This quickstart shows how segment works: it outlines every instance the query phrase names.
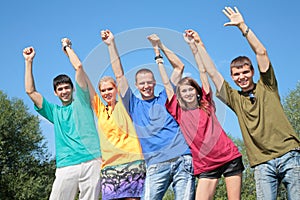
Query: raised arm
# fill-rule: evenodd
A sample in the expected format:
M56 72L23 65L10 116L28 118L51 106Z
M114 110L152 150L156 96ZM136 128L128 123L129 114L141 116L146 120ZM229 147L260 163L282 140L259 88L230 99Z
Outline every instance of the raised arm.
M161 42L160 38L156 35L157 36L156 40L158 47L159 48L160 48L169 61L173 68L173 72L172 72L170 80L176 86L180 79L181 79L184 68L184 65L177 55L168 48Z
M208 94L210 91L210 87L208 79L202 58L198 49L199 44L200 45L202 45L204 46L199 37L198 33L191 29L187 30L186 30L183 36L184 36L184 39L190 47L194 56L199 71L201 83L202 83L202 87L205 91ZM200 43L201 41L201 44Z
M269 66L269 57L268 57L266 49L256 36L252 30L245 23L243 18L241 14L235 6L234 9L233 9L229 7L225 7L225 9L223 9L223 13L229 18L230 22L225 23L224 26L236 26L241 30L242 34L247 40L252 49L256 55L257 62L260 70L261 72L265 72L268 70Z
M91 103L96 92L87 75L84 70L83 66L80 60L72 48L72 44L70 39L66 38L64 38L61 40L62 46L62 48L65 54L68 56L69 60L76 71L75 76L76 81L80 87L84 89L88 88L89 90Z
M207 52L203 42L202 41L199 35L196 31L190 29L185 32L187 36L189 36L193 38L195 42L194 44L195 44L197 48L192 52L197 51L199 52L195 54L194 54L197 65L198 65L200 73L200 79L201 77L201 71L205 71L206 71L214 83L217 91L221 91L220 90L224 81L223 77L218 70L217 70L215 65L211 58ZM206 90L205 85L207 85L206 87L209 87L209 83L207 79L204 84L204 90L205 88ZM199 62L200 59L203 62ZM204 70L203 69L202 65L203 67L204 65ZM203 82L202 78L201 81ZM202 77L204 77L203 74Z
M128 83L124 74L123 68L121 62L117 48L115 42L113 33L109 30L102 30L101 33L101 37L103 41L108 47L111 63L114 74L115 75L118 86L121 96L124 96L129 87Z
M159 37L155 34L153 34L147 37L148 39L151 43L154 49L155 54L155 58L156 62L158 65L159 71L165 88L169 102L171 100L174 94L174 91L169 79L166 71L164 66L162 56L160 55L159 44L160 42L161 44ZM177 84L179 80L176 82L175 86ZM174 69L175 71L175 68Z
M27 94L38 108L42 108L42 106L43 98L41 94L36 91L33 75L32 70L33 64L33 60L35 55L35 51L33 47L28 47L23 50L23 54L25 61L25 90Z

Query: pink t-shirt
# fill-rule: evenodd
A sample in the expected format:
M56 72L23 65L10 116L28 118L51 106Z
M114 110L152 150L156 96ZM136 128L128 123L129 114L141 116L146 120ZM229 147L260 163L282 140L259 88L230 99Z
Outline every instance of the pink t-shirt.
M166 108L176 120L180 126L186 140L191 150L193 159L194 170L194 174L197 175L204 172L208 172L215 169L236 158L242 156L239 152L238 149L222 128L215 114L215 108L211 97L211 93L208 94L207 95L203 89L203 100L208 102L207 112L201 109L187 110L182 110L177 101L176 95L174 95L170 102L168 100L166 103Z

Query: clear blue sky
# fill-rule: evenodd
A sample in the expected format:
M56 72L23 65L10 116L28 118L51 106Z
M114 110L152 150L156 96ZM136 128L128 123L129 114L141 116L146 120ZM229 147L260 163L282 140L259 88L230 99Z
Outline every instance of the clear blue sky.
M24 60L22 54L22 49L32 45L36 51L36 55L34 63L34 73L37 90L45 96L48 100L59 104L57 97L53 95L52 78L61 73L69 74L73 79L74 71L65 55L61 51L60 41L61 37L68 37L72 40L74 49L84 63L87 72L95 84L100 76L110 74L108 67L109 58L108 53L99 36L100 29L110 29L116 36L117 43L127 76L132 78L133 70L141 66L154 64L154 54L145 36L156 32L161 38L163 42L180 56L186 64L186 73L191 74L194 78L198 78L188 49L181 37L181 33L186 29L191 28L196 30L202 38L210 55L225 78L233 85L229 73L229 62L238 55L248 55L256 66L255 56L237 28L233 27L222 27L228 20L221 10L226 6L237 6L243 15L246 22L266 47L279 83L279 91L282 97L286 96L290 90L294 89L299 80L300 68L298 61L300 50L300 29L299 25L300 17L299 13L300 1L296 0L283 1L277 0L271 0L255 1L251 0L235 1L200 0L180 1L165 1L159 0L146 1L138 0L124 1L118 0L102 1L97 0L88 1L62 0L42 1L34 0L20 1L12 0L0 2L1 57L0 90L4 91L10 98L16 97L22 99L29 108L30 112L37 115L29 98L24 91ZM235 137L241 137L239 127L235 115L222 104L218 104L218 114L225 130ZM53 126L45 120L41 120L41 128L48 144L51 153L55 154L54 145Z

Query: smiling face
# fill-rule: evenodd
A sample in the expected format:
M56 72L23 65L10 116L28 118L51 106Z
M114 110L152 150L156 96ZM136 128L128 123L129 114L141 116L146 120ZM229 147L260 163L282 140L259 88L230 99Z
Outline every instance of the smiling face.
M197 99L197 93L195 88L189 85L181 85L179 89L180 95L183 101L188 105L193 105L198 104Z
M149 100L153 98L154 98L154 88L156 84L156 82L154 78L152 73L150 72L140 72L136 74L136 86L138 89L140 93L143 100Z
M58 85L57 85L54 93L55 93L56 97L57 95L58 97L61 101L63 105L67 105L71 103L73 99L72 93L73 95L73 90L72 86L68 83L63 83Z
M186 78L183 78L178 82L176 90L177 99L181 108L184 110L187 110L199 108L200 104L200 101L202 97L202 89L194 79L189 77L184 77Z
M102 81L99 86L100 93L104 101L110 106L115 105L116 101L117 89L115 85L110 81Z
M239 67L232 67L231 70L231 76L234 82L240 87L242 91L246 92L252 89L253 89L254 85L253 79L254 73L254 71L249 65L245 64L243 66Z

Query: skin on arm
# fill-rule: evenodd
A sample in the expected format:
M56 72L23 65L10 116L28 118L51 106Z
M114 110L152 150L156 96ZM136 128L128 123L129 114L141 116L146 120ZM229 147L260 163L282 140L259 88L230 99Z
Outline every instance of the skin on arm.
M164 85L167 95L169 101L171 100L174 94L174 91L169 79L163 63L163 59L161 58L157 58L156 61L158 65L159 71ZM151 43L154 49L155 55L156 57L160 55L160 52L158 43L160 43L160 40L156 34L153 34L147 37L148 39ZM179 80L175 83L177 84Z
M159 49L161 49L164 54L165 55L172 66L173 67L173 71L170 78L171 82L175 85L178 83L182 76L183 71L184 69L184 65L177 55L168 48L162 43L160 39L156 34L152 34L151 37L151 41L150 41L152 44L152 41L156 43L157 43Z
M241 14L235 6L234 9L233 9L229 7L224 7L226 8L222 10L225 15L229 18L230 22L225 23L224 26L237 26L246 38L249 44L256 55L257 62L261 72L265 72L268 70L270 61L269 60L266 49L256 36L252 30L246 25L243 18Z
M43 99L42 95L38 92L36 90L33 76L32 69L33 60L35 56L35 51L33 47L28 47L23 50L23 56L25 60L25 90L27 94L38 108L42 108Z
M129 87L126 77L124 76L124 72L119 55L115 42L113 33L109 30L102 30L101 33L101 37L103 41L108 47L109 53L113 71L117 82L118 88L122 97L124 96Z
M79 85L80 87L84 89L88 88L89 89L90 99L91 103L93 103L93 99L95 94L96 94L95 90L87 75L84 70L83 66L80 60L77 55L72 48L72 44L70 39L66 38L64 38L61 40L62 46L62 48L65 54L68 56L69 60L74 68L76 72L75 75L76 81Z
M220 90L224 81L223 77L216 68L215 64L214 63L207 52L205 47L200 37L196 31L190 29L186 31L186 35L193 38L195 42L196 48L198 50L192 50L195 57L196 62L199 68L200 73L200 77L203 76L201 72L201 71L205 71L206 71L214 83L217 90L217 91L221 91ZM204 79L204 89L206 89L205 85L206 83L207 82L207 87L211 87L209 85L208 79L206 82L205 77ZM194 51L196 51L199 53L194 53ZM204 66L204 69L200 66ZM202 77L201 80L203 82Z
M195 59L200 74L200 78L202 85L202 87L207 94L210 92L210 87L208 79L205 68L204 69L204 64L201 57L197 47L197 45L200 45L200 39L197 33L194 31L190 29L188 30L186 30L183 36L184 36L184 40L187 42L191 49Z

